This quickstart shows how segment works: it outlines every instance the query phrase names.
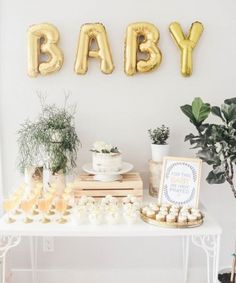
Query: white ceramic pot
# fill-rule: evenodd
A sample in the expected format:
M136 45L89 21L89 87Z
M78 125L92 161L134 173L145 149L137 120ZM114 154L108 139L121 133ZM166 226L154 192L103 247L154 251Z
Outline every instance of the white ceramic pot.
M65 174L62 172L58 172L53 174L50 172L49 182L51 186L55 187L58 195L61 195L63 192L66 186L66 181Z
M42 183L43 181L43 167L38 167L30 166L25 168L24 180L26 184L26 191L27 189L29 194L31 190L31 189L37 185L38 183Z
M169 152L169 144L162 145L156 144L151 144L152 156L152 160L156 162L162 162L164 157L167 156L168 156Z

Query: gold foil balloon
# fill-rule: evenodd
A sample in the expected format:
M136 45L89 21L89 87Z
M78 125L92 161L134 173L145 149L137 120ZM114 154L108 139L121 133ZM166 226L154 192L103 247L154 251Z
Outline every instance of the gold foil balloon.
M108 74L113 73L114 67L112 57L109 45L107 34L104 26L100 23L91 24L90 22L86 24L82 25L81 29L78 43L76 60L74 68L76 74L85 74L88 69L88 57L96 58L100 58L100 68L103 73ZM95 40L97 44L98 48L99 49L95 50L91 49L93 40Z
M185 36L179 23L175 22L174 22L169 25L169 30L174 40L181 51L181 72L183 76L188 77L186 76L191 76L192 72L192 67L193 63L192 62L193 50L196 46L203 31L203 25L199 22L194 22L191 26L189 33L187 37Z
M62 67L63 63L63 54L61 50L58 46L59 38L59 32L56 27L51 24L45 23L43 24L39 24L30 26L28 30L28 75L31 77L35 77L39 74L45 75L56 72ZM41 63L40 57L43 55L48 56L47 60Z
M137 23L132 23L127 27L125 45L125 63L124 70L127 75L134 75L137 71L142 73L147 72L156 68L160 65L162 59L162 55L160 50L157 46L158 41L160 36L157 28L152 24L144 22L139 22ZM145 60L138 59L138 51L145 54L149 57Z

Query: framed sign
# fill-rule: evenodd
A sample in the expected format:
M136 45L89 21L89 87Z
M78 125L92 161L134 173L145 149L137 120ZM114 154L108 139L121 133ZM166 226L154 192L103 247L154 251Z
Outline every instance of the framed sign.
M194 158L169 157L165 157L163 161L162 173L158 201L159 204L163 203L167 203L174 204L182 206L187 205L191 207L198 207L199 198L200 182L202 162L200 159Z

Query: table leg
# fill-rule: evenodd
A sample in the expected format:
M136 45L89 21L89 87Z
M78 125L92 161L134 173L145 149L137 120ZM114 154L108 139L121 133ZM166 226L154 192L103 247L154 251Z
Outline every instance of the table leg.
M182 239L183 243L182 241L183 249L183 261L184 281L182 282L187 283L188 281L188 277L189 261L189 236L183 236Z
M5 283L6 276L5 271L5 261L7 252L12 248L16 246L20 243L21 237L19 236L1 236L0 234L0 259L2 264L1 273L1 283Z
M37 237L32 237L34 236L30 237L30 249L31 265L32 279L32 283L36 283L37 281L36 275L37 263L37 250L38 248Z
M192 237L192 241L194 245L200 248L202 248L206 255L207 263L207 283L217 283L219 263L220 242L220 235L198 235L200 236L193 235Z

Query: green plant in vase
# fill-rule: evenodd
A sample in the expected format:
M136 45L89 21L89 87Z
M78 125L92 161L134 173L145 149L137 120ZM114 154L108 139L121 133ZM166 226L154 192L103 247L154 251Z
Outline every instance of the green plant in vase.
M226 99L221 106L212 106L208 103L204 103L200 97L194 99L191 105L185 105L181 106L181 109L185 115L189 118L191 123L195 126L197 134L191 133L185 137L185 141L189 141L193 149L198 149L197 156L213 168L209 173L206 179L209 184L220 184L227 182L231 189L235 198L236 198L236 189L234 181L234 168L236 164L236 98ZM234 255L233 265L231 274L229 273L220 274L219 278L221 282L234 282L236 261ZM210 123L206 121L210 114L212 114L219 118L220 123Z
M167 142L170 132L169 127L167 127L164 125L160 126L162 127L157 127L154 129L149 129L148 132L150 138L152 142L151 146L152 154L152 160L156 162L162 162L164 156L168 155L169 151L169 146Z
M42 111L38 118L33 122L27 121L23 123L18 133L19 157L19 167L22 172L28 165L42 163L44 167L50 170L52 176L62 176L76 166L77 153L80 143L74 124L74 120L75 110L64 107L62 108L57 107L55 104L51 105L42 104Z

